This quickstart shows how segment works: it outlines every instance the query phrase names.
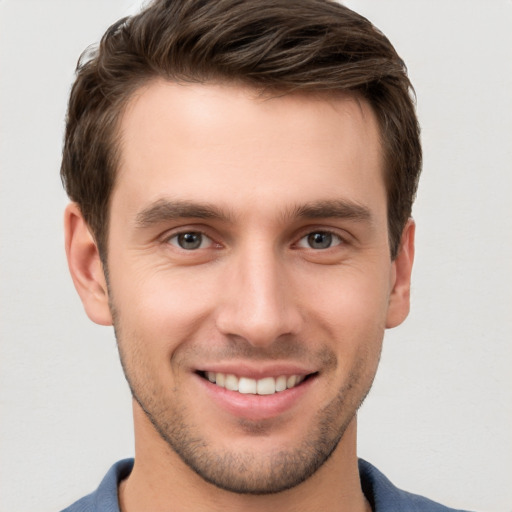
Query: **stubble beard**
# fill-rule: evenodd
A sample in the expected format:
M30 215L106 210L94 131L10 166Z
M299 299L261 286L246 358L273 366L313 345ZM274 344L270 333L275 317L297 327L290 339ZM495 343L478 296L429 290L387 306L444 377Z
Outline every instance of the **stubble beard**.
M279 451L263 456L255 451L237 452L226 449L213 449L186 419L186 409L175 407L172 411L153 407L154 402L143 399L132 389L132 395L144 412L160 436L185 464L204 480L224 490L240 494L262 495L278 493L297 486L309 478L327 461L338 445L356 412L357 407L352 407L353 411L348 415L343 423L339 426L339 411L345 408L344 390L326 407L318 413L318 421L314 428L300 444L292 449ZM265 424L254 422L241 426L256 436L265 431Z
M369 391L371 382L357 402L350 403L347 396L351 384L340 390L337 396L324 408L318 412L316 423L306 437L292 449L278 451L264 456L254 451L239 452L225 448L213 448L207 441L187 419L187 407L172 407L165 404L165 399L156 395L150 396L131 377L121 357L124 372L133 396L159 435L180 458L189 467L204 480L221 489L240 494L260 495L278 493L297 486L309 478L327 461L338 445L361 404ZM257 436L266 429L264 423L252 423L244 427L251 434ZM340 417L344 417L344 421L340 422Z
M350 412L343 423L339 424L340 411L346 409L345 390L341 390L335 399L317 414L318 422L305 439L295 448L276 452L265 456L252 452L237 452L226 449L214 450L186 419L186 408L159 409L151 399L141 398L128 379L134 398L160 436L185 464L204 480L221 489L239 494L261 495L278 493L297 486L309 478L327 461L338 445L367 393L362 398L356 407L352 406ZM252 423L244 428L256 436L266 429L264 425Z
M116 320L114 326L122 367L133 397L145 414L159 435L184 463L205 481L221 489L239 494L261 495L278 493L297 486L313 475L332 455L371 388L375 371L368 373L368 361L362 355L354 366L346 383L332 400L315 415L316 421L309 432L295 447L262 456L256 451L236 451L226 448L216 448L209 445L207 440L188 419L187 405L171 403L164 390L151 385L154 380L148 367L141 371L142 353L131 354L130 363L124 353L119 324ZM248 434L257 436L265 433L266 426L264 422L240 422ZM137 366L139 372L131 371Z

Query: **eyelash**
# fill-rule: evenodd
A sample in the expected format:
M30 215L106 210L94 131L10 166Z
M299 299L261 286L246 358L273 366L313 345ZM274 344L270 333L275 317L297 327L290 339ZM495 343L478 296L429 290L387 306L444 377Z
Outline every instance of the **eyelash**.
M323 251L341 245L346 244L346 240L341 236L333 231L319 229L309 231L300 237L294 246L315 251ZM165 242L177 248L188 252L192 252L197 250L210 248L215 243L213 239L203 232L199 230L186 230L175 233L165 238ZM312 237L327 237L327 247L311 247L312 243L322 243L322 239L314 241ZM191 247L184 247L182 244L190 243ZM192 238L188 241L184 238L190 235ZM199 237L199 241L194 239L194 237ZM203 246L208 243L208 247ZM220 248L220 243L216 245ZM306 241L304 245L302 241Z
M318 229L320 230L314 230L309 232L300 238L296 245L307 249L316 250L326 250L346 243L344 239L338 234L332 231L324 230ZM328 247L320 247L316 248L309 246L305 247L300 243L304 240L307 240L307 243L311 244L311 237L316 236L316 235L327 236L329 243Z
M180 249L187 251L193 251L199 249L203 249L206 247L201 247L207 240L211 244L215 244L211 237L200 231L196 230L189 230L187 231L182 231L174 234L170 236L165 239L166 243L168 243ZM185 237L188 235L199 236L200 238L199 246L195 247L186 248L180 245L179 241L180 237ZM194 245L193 240L188 242ZM171 242L175 239L176 243Z

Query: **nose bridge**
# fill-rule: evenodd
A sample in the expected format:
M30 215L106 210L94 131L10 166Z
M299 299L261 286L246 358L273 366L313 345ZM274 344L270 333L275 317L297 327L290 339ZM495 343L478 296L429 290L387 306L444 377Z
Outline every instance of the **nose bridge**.
M293 290L289 281L290 276L285 266L285 261L270 243L262 242L249 247L241 248L230 263L229 274L222 292L223 298L220 302L220 309L218 313L218 327L225 334L243 338L249 343L256 346L264 346L272 343L281 336L295 333L299 327L300 315L295 303Z

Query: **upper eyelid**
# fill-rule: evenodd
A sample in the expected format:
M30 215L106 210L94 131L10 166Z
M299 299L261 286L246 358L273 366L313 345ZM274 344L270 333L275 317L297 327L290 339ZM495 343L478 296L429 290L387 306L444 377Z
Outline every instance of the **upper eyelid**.
M201 249L207 249L215 245L216 243L212 238L202 232L189 230L185 231L178 232L169 236L165 239L165 243L172 245L177 248L188 251L195 251ZM188 234L193 234L200 234L202 238L200 245L206 243L208 247L199 247L192 249L187 249L180 247L178 243L171 243L171 240L176 239L181 235Z
M219 242L220 237L216 236L203 227L191 226L182 226L174 228L168 230L158 237L158 240L164 245L170 245L177 250L183 250L189 252L205 251L211 249L218 249L224 246L225 243ZM182 234L186 234L187 233L197 233L209 240L208 245L209 246L192 250L187 250L179 247L178 243L171 243L171 239L175 238Z
M180 234L189 233L199 233L219 245L225 245L226 241L233 238L232 243L236 237L230 237L226 232L224 235L219 234L217 230L203 224L196 225L192 223L188 225L182 225L167 229L161 234L157 236L159 240L166 241ZM294 234L290 236L292 245L296 244L300 240L310 234L317 232L328 233L337 237L345 243L349 243L355 237L344 229L322 225L308 225L298 229L294 230Z
M315 230L309 231L297 238L296 242L294 242L294 245L298 246L299 243L307 237L312 234L317 233L322 233L331 235L339 239L340 243L333 246L332 247L336 247L340 245L345 245L348 243L347 238L334 231L330 230L322 229L319 229ZM328 249L323 249L326 250Z
M203 225L199 226L192 224L183 226L182 225L167 229L163 233L159 235L159 238L168 239L181 234L190 233L199 233L211 239L212 239L212 234L209 232L212 230L205 228Z
M187 234L199 234L211 240L213 238L203 231L199 230L180 230L182 231L177 231L172 233L168 233L162 237L167 240L174 238L180 235Z
M338 237L343 241L348 243L353 237L350 233L343 229L339 228L320 226L307 226L299 230L295 236L297 242L309 234L318 233L327 233Z

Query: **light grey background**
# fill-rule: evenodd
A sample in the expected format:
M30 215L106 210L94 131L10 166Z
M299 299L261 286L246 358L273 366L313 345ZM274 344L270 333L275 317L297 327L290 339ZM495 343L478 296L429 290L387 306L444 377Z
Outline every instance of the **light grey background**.
M381 367L373 389L360 414L359 453L384 471L399 486L454 506L492 512L512 510L512 214L511 210L512 78L512 2L508 0L418 0L353 0L346 3L368 17L388 35L408 65L417 92L425 155L424 172L414 213L418 226L412 312L405 325L387 333ZM112 328L97 327L86 318L68 275L63 249L62 214L66 201L58 176L66 103L77 57L87 45L97 40L112 21L138 8L138 0L0 0L0 339L0 512L57 511L95 488L113 461L133 454L130 398L118 361Z

